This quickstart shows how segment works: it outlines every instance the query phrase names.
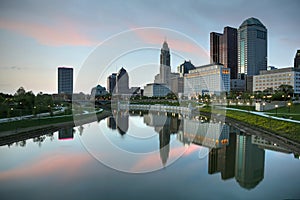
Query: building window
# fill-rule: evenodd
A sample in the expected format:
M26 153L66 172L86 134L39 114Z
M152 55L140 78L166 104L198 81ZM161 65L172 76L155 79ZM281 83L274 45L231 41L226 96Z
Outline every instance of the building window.
M257 38L264 39L266 39L266 32L258 30L257 31Z

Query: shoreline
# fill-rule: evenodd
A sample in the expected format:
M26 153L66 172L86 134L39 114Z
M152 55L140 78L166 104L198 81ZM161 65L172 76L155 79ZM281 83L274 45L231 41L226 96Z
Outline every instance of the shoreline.
M291 139L261 128L244 122L230 117L226 116L225 121L225 123L238 129L242 132L246 133L247 134L260 136L268 140L274 141L275 142L281 146L290 149L293 153L300 154L300 143ZM200 112L200 115L210 118L220 119L220 116L217 114L206 112Z
M107 117L112 115L111 111L103 110L102 112L92 116L88 116L81 119L73 119L69 121L50 124L36 126L14 130L0 132L0 147L9 141L19 141L57 131L64 127L73 127L78 126L96 121L99 121ZM288 148L295 153L300 154L300 143L294 140L281 135L250 124L230 117L226 116L225 121L228 124L238 129L242 132L253 135L257 135L262 137L273 141L277 143L281 146ZM199 114L211 118L220 119L219 115L209 112L205 112L201 111Z
M103 110L102 112L93 116L89 116L82 119L71 120L69 121L50 124L44 125L35 126L26 128L22 128L20 129L1 132L0 133L0 146L1 146L19 141L24 140L54 132L55 132L65 127L71 127L80 126L89 123L102 120L112 115L110 111Z

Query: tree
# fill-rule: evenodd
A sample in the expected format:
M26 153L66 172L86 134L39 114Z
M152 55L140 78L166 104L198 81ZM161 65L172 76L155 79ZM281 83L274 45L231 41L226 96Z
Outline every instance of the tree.
M283 94L284 92L285 98L284 96L285 100L287 96L290 95L292 96L294 92L293 87L294 86L288 85L283 84L278 87L278 91L282 92Z

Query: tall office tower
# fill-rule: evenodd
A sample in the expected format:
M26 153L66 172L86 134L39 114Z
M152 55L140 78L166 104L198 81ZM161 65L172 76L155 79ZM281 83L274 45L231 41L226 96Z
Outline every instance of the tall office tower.
M170 76L171 72L170 61L170 53L168 45L166 41L165 40L161 49L160 60L160 82L165 84L169 86L170 84Z
M58 67L58 94L73 94L73 68L62 67Z
M220 42L222 35L222 34L214 32L211 32L210 35L210 62L211 64L216 63L220 63Z
M252 17L253 18L249 18L242 23L238 30L238 77L243 80L245 76L249 76L258 75L260 70L267 70L267 30L265 26L257 19Z
M297 50L297 52L294 59L294 68L300 69L300 50Z
M183 63L177 67L177 73L181 74L180 75L180 77L182 77L190 71L188 70L192 70L196 68L195 67L191 62L192 61L184 61L184 63Z
M112 73L107 79L107 89L111 94L116 92L116 87L115 89L116 85L116 79L117 75L116 73Z
M116 78L116 93L119 94L128 94L129 92L129 77L127 71L122 67L119 71Z
M219 33L211 32L210 35L210 60L211 64L215 63L219 63L224 65L225 68L230 68L231 70L231 79L236 79L237 77L237 68L238 64L237 59L237 30L236 28L228 27L228 26L224 28L223 34Z

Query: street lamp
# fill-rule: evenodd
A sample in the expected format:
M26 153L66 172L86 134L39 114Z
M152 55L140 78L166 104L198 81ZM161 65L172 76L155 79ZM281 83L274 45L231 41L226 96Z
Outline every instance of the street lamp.
M264 101L262 105L263 105L263 110L264 112L264 108L266 104L265 103Z
M250 111L250 102L247 102L248 110L249 113Z
M276 111L276 115L277 117L277 113L278 105L275 105Z
M288 109L290 115L290 112L291 102L288 102Z

